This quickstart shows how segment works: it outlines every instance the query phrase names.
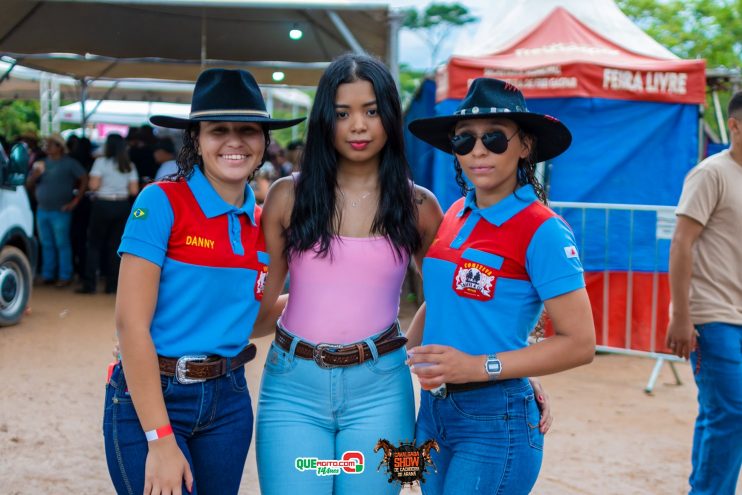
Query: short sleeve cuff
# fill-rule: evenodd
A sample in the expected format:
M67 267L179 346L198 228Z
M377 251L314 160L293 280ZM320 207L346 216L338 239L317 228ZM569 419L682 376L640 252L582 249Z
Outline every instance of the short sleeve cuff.
M695 214L691 212L686 211L683 209L678 208L675 213L676 216L684 216L698 223L703 226L705 226L708 219L709 218L703 219L701 214Z
M544 301L585 287L585 283L583 273L580 272L553 280L536 287L538 293L542 301Z
M166 252L160 248L156 246L135 238L125 236L122 240L118 253L120 256L126 253L140 257L153 263L162 268Z

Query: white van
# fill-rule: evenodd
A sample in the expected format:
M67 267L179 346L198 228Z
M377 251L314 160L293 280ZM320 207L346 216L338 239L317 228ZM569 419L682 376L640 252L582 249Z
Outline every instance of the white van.
M33 236L33 215L24 185L28 169L28 153L24 144L18 144L13 148L9 158L0 145L0 326L12 325L20 321L30 297L37 258L37 244Z

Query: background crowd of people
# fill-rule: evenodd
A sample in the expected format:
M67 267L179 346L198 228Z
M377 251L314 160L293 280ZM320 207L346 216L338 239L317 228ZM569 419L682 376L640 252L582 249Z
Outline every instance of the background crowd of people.
M154 181L174 179L178 172L177 159L181 144L179 136L156 133L149 124L138 127L131 127L125 137L115 133L108 135L105 142L95 143L89 139L72 134L65 140L59 133L41 138L34 133L26 133L11 141L0 135L0 143L7 153L16 143L25 143L29 152L29 174L26 184L35 218L35 232L41 248L38 274L42 283L63 288L71 286L76 280L80 282L79 293L96 293L98 276L105 278L105 292L115 293L119 262L116 253L126 219L134 199L144 186ZM270 186L275 180L299 171L304 145L302 140L294 140L283 147L274 141L269 148L267 161L253 176L251 183L258 204L262 204Z

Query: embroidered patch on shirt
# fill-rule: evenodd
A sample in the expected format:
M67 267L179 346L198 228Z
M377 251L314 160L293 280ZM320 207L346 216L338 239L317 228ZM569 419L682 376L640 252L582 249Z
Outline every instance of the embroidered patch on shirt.
M137 220L143 220L147 218L148 216L148 209L146 208L136 208L132 213L132 219Z
M453 283L453 288L456 293L461 296L484 301L491 300L494 295L494 289L495 277L492 269L481 264L467 261L463 261L456 267Z
M265 282L268 271L268 265L260 263L259 267L254 288L255 300L262 300L265 287Z
M569 246L564 248L564 251L567 258L574 258L578 257L578 255L577 250L575 246Z

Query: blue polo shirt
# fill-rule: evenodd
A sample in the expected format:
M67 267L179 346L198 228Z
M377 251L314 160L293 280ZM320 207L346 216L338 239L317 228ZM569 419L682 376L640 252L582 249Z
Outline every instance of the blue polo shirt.
M527 337L534 327L543 308L543 301L584 287L583 269L577 253L574 235L566 222L538 200L532 186L526 185L492 206L482 209L477 207L473 191L459 200L449 209L423 262L423 277L427 306L423 343L448 345L470 354L485 354L518 349L527 346Z
M245 201L242 207L230 206L219 195L197 167L187 181L154 183L146 187L137 198L127 223L119 250L119 254L128 253L146 259L161 268L157 302L151 324L151 335L159 355L173 357L194 354L220 355L232 358L247 345L258 310L267 271L268 259L259 225L260 210L249 185L245 189Z

